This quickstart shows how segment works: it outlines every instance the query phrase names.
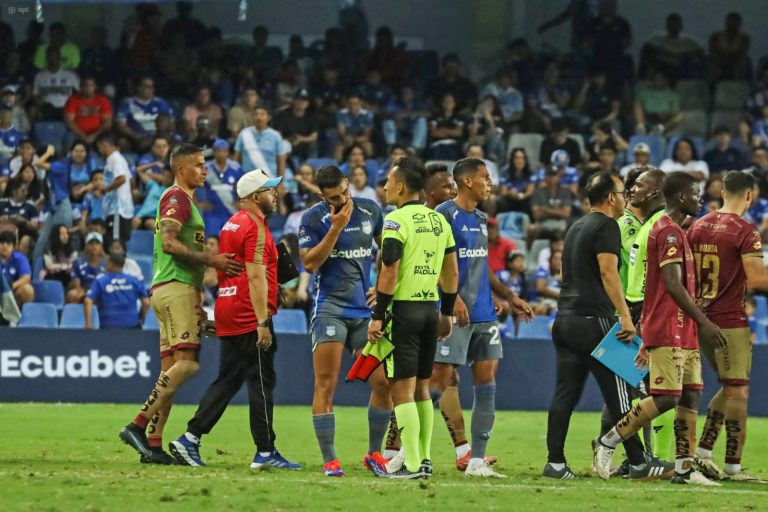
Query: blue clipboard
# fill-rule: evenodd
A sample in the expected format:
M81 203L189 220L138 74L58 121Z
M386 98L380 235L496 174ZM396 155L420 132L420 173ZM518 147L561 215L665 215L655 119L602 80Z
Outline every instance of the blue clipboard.
M642 380L648 372L648 370L640 370L635 365L634 359L643 341L636 335L628 344L617 339L616 336L620 329L620 324L616 323L606 335L600 343L593 351L591 355L605 366L627 382L632 387L637 388Z

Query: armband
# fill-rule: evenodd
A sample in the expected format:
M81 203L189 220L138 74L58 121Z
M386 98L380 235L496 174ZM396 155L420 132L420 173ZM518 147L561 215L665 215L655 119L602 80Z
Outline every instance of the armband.
M384 320L386 315L387 310L393 298L393 295L387 294L377 290L377 301L372 314L372 320Z
M454 316L454 309L458 293L442 293L441 299L440 312L443 316Z

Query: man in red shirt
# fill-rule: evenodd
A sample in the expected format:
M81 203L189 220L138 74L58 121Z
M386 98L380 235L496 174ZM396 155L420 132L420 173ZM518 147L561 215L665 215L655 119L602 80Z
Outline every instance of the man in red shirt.
M113 113L111 105L105 96L97 93L97 85L94 77L85 77L81 80L79 91L71 95L67 100L64 107L64 121L71 134L88 144L92 144L100 134L109 130L112 126Z
M488 240L488 261L490 269L494 273L505 269L506 256L511 252L517 250L517 246L515 242L509 239L500 236L498 224L495 218L491 217L487 218Z
M723 207L694 222L687 235L693 251L699 284L697 302L709 319L721 328L728 342L722 350L702 342L702 352L716 371L722 387L710 401L706 422L696 451L696 466L708 478L741 481L757 480L742 470L740 463L746 436L747 407L752 354L752 343L744 299L747 286L752 289L768 290L768 277L763 261L763 252L760 234L756 226L742 217L751 204L755 180L751 174L733 170L724 176ZM712 449L724 424L726 433L724 476L712 459Z
M271 178L265 170L257 169L242 176L236 184L241 210L230 218L220 232L220 253L234 253L234 259L246 266L245 270L234 276L218 271L218 295L215 306L216 332L221 340L219 374L203 396L195 416L189 421L186 433L171 443L170 450L182 465L205 466L199 455L200 437L212 430L229 403L245 382L248 386L251 432L257 448L251 469L301 469L300 465L285 459L275 447L275 433L273 427L273 392L276 381L273 358L277 348L271 317L277 313L278 291L277 273L278 252L265 218L277 208L276 189L283 177Z
M698 407L703 385L697 331L704 342L720 347L725 346L726 340L720 328L709 320L694 302L696 283L694 259L684 233L680 226L688 216L697 216L701 202L699 188L694 178L683 172L669 173L662 184L667 211L652 228L648 240L645 300L641 322L641 332L646 337L635 361L641 366L649 365L650 374L650 396L642 400L623 417L609 432L600 438L594 457L595 468L603 479L610 477L612 455L617 444L635 434L652 420L669 409L676 408L675 423L676 451L675 472L672 483L715 486L720 485L708 479L694 468L694 453Z

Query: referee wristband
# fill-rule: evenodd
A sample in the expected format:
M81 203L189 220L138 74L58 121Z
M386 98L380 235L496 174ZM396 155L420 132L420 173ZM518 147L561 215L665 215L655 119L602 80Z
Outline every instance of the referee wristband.
M454 309L458 293L447 293L443 292L441 295L441 300L440 313L444 316L454 316Z
M386 312L393 298L393 295L387 294L377 290L376 303L373 311L372 318L374 320L385 320Z

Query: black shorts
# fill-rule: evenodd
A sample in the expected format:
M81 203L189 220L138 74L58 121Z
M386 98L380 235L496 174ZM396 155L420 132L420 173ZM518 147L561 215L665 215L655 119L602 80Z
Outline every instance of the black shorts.
M397 380L410 378L427 379L431 377L437 341L437 333L439 313L435 302L395 301L392 306L391 340L395 348L391 355L386 359L387 376L391 379Z
M643 308L643 301L638 302L634 302L626 301L629 308L632 320L636 327L639 326L642 314Z
M126 243L127 243L131 236L132 226L132 218L125 219L118 214L106 216L106 238L104 246L108 250L110 243L114 240L119 239Z

